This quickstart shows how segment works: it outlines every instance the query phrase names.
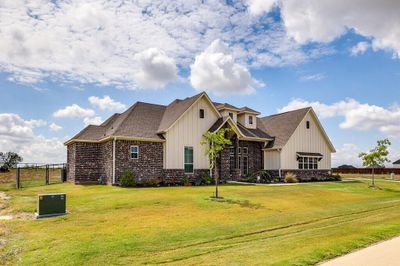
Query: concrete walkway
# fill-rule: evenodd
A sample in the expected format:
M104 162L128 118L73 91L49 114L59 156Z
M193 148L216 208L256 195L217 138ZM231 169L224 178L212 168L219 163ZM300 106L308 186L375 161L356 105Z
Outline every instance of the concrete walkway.
M322 266L387 266L400 266L400 237L397 237L390 240L384 241L360 250L348 254L341 257L336 258L330 261L320 264Z

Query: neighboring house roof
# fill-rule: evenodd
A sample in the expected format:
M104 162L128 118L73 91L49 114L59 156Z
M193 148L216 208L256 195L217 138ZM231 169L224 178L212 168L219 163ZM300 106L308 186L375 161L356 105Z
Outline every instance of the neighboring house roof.
M357 168L352 165L347 165L345 164L343 165L338 166L339 169L355 169Z
M392 163L395 164L400 164L400 159L394 162Z
M306 108L300 109L283 113L273 115L264 117L257 120L257 125L264 131L269 135L274 137L274 140L269 143L266 148L282 148L288 141L300 123L312 107L308 107Z

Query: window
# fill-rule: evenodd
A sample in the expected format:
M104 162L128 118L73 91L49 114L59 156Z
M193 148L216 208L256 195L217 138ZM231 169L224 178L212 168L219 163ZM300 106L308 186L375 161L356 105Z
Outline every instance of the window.
M242 157L243 161L243 174L246 175L248 174L248 157L246 156L244 156Z
M253 116L249 116L249 124L252 125L253 123Z
M247 147L243 147L243 154L248 154L248 148Z
M306 128L309 129L310 127L310 121L306 121Z
M318 164L319 158L315 157L298 157L298 168L300 169L309 170L318 169Z
M205 113L204 109L200 109L199 112L199 117L203 119L205 117Z
M233 114L234 113L230 112L228 113L231 118L233 119L234 117L233 118Z
M184 147L184 172L187 173L193 173L194 169L193 164L193 147Z
M137 146L131 146L130 149L131 159L138 159L139 155L139 147Z

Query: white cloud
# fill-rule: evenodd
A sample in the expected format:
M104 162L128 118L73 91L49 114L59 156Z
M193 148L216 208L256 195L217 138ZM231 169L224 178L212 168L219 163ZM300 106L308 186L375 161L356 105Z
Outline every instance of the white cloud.
M45 125L45 123L41 120L25 120L17 114L11 113L2 113L0 116L0 151L13 151L18 153L24 158L24 162L52 163L65 162L66 155L66 151L62 141L56 138L46 138L34 133L34 128Z
M191 71L190 80L193 87L202 92L202 90L214 93L218 95L231 94L249 94L255 91L254 86L255 83L250 74L247 68L235 62L233 57L230 52L229 48L221 41L218 39L213 41L206 50L196 57L195 61L191 66Z
M96 96L92 96L88 98L89 102L94 106L99 108L102 110L111 110L109 111L116 110L121 110L127 107L126 106L126 105L114 100L108 96L107 95L102 98L100 98Z
M280 3L283 20L289 36L293 38L298 42L302 44L310 42L329 42L342 35L350 29L361 35L372 39L372 45L373 49L377 49L392 50L395 57L400 57L400 18L399 14L400 6L400 1L386 0L376 1L354 0L350 1L342 0L327 1L313 0L281 0Z
M361 167L362 163L359 157L358 156L361 151L362 153L362 151L357 145L349 143L347 143L336 149L336 153L332 153L332 165L333 167L337 167L344 164L356 166L354 167Z
M50 130L56 132L62 130L62 127L54 123L51 123L49 126Z
M275 5L277 1L275 0L247 0L248 8L250 13L254 15L259 15L265 12L269 12L274 5Z
M100 125L103 121L101 117L97 116L93 117L88 117L84 118L84 123L86 126L89 125Z
M76 104L73 104L73 105L65 107L65 108L58 110L55 112L53 114L54 117L63 118L81 118L92 117L96 114L95 113L93 110L89 109L85 109Z
M326 78L326 75L323 73L317 73L315 74L304 75L302 76L300 78L301 81L318 81Z
M157 48L150 48L135 55L135 60L139 63L140 69L134 76L135 80L141 87L148 88L160 88L165 86L169 82L177 79L177 71L176 64L174 59L167 56L164 51Z
M213 0L207 1L188 0L170 1L161 0L145 1L124 1L116 0L102 1L98 0L88 1L75 0L54 2L49 0L29 1L2 0L0 4L0 71L11 73L9 79L19 82L36 83L48 79L64 82L73 81L135 89L142 86L151 87L161 87L174 77L173 61L180 68L187 70L197 54L201 53L212 41L218 38L229 44L235 56L241 63L257 67L268 65L277 66L304 62L311 56L320 53L315 50L303 51L300 45L286 36L286 33L280 22L268 17L258 18L246 10L247 3L239 2L228 4L224 1ZM253 12L258 13L257 9L268 9L269 5L259 1L249 1Z
M283 112L305 107L312 106L321 118L328 118L337 116L344 117L344 121L340 124L340 128L347 129L366 130L377 129L385 135L396 138L400 138L400 129L399 125L400 117L400 106L393 106L386 108L375 105L361 103L353 99L347 99L329 105L317 101L315 102L311 102L301 99L293 99L288 105L278 110Z
M351 48L351 54L352 56L356 56L362 54L363 54L369 49L370 45L368 42L360 42L355 45L355 46Z

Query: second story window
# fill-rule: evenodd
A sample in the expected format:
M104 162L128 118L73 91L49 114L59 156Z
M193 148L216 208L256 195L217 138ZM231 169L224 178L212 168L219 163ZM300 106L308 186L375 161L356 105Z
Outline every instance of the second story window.
M253 123L253 116L249 116L249 124L252 125Z
M310 127L310 121L306 121L306 128L309 129Z
M233 119L233 113L231 112L229 112L229 116Z
M200 109L199 112L199 117L203 119L205 116L205 110L204 109Z

